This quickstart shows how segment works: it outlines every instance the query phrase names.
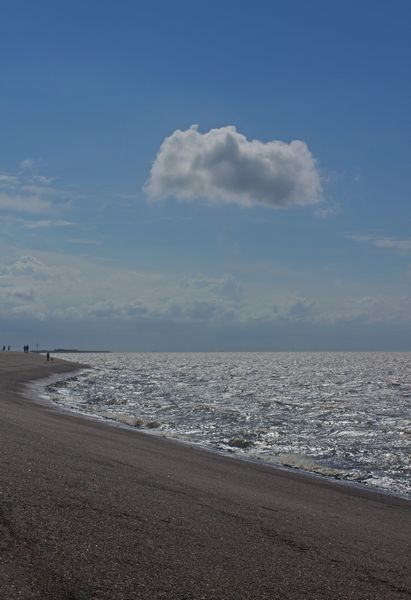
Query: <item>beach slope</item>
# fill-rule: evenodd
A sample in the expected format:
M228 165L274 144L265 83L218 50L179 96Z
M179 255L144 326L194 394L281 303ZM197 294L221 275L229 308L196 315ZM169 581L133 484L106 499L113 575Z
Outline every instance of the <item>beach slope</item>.
M411 599L410 562L411 517L409 501L360 488L234 459L135 431L114 427L26 399L21 394L25 382L75 370L77 365L58 360L47 363L44 356L18 353L0 353L0 598L7 600L261 600L319 600L324 599L387 600Z

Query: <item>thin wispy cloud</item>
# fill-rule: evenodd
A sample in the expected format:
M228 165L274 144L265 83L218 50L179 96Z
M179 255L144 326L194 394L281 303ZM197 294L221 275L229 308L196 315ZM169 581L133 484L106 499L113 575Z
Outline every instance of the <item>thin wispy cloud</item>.
M199 132L197 126L184 131L178 130L164 140L151 169L150 176L145 186L145 191L151 200L173 197L181 201L193 201L199 199L205 199L214 203L236 203L243 206L263 205L274 208L283 208L315 204L321 201L323 195L321 181L316 161L305 143L299 140L290 142L249 140L232 126L223 127L204 133Z
M341 209L340 205L338 203L334 203L332 204L330 203L326 205L321 205L315 209L314 214L317 217L322 219L326 219L338 215Z
M361 243L367 243L379 248L392 249L406 251L411 251L411 238L401 238L393 236L384 236L373 234L349 234L345 238Z
M42 175L36 175L32 177L35 182L45 185L50 185L53 181L54 180L53 178Z
M39 173L37 163L32 159L26 159L20 163L19 169L17 173L0 173L0 211L4 213L51 214L68 206L72 195L63 190L51 185L54 179Z
M3 185L14 185L17 181L17 177L9 174L4 173L0 173L0 186Z
M70 244L90 245L98 245L102 242L96 240L88 239L76 238L75 238L68 240Z
M23 160L20 162L20 169L23 171L30 171L34 170L37 166L37 162L33 159L32 158L28 158Z
M61 220L57 220L46 219L42 220L21 220L21 225L26 229L38 229L53 228L68 227L73 225L73 223L69 221Z
M53 208L53 204L48 200L37 195L29 194L22 194L6 192L0 192L0 210L27 213L44 213L48 212Z

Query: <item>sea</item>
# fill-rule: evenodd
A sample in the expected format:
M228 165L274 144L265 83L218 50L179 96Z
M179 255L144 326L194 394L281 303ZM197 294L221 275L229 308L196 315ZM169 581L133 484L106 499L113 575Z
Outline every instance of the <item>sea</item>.
M154 434L172 438L238 457L309 472L326 477L350 482L411 498L411 353L242 353L75 353L58 355L66 360L85 363L90 367L67 379L48 385L44 393L55 403L67 409L108 420Z

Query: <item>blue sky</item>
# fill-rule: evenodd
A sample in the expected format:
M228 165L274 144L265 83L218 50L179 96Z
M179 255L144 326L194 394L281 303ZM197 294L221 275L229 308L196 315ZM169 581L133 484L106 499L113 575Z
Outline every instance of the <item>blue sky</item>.
M121 350L411 350L410 115L410 46L411 6L408 1L384 2L229 1L200 3L180 2L3 2L0 26L1 95L0 108L0 344L102 348Z

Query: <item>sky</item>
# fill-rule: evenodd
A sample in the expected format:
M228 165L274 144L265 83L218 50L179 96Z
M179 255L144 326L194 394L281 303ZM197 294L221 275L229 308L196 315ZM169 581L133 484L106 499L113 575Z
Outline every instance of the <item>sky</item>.
M411 340L410 57L411 4L409 0L383 1L273 0L145 1L5 1L1 5L0 37L0 345L141 351L411 351Z

